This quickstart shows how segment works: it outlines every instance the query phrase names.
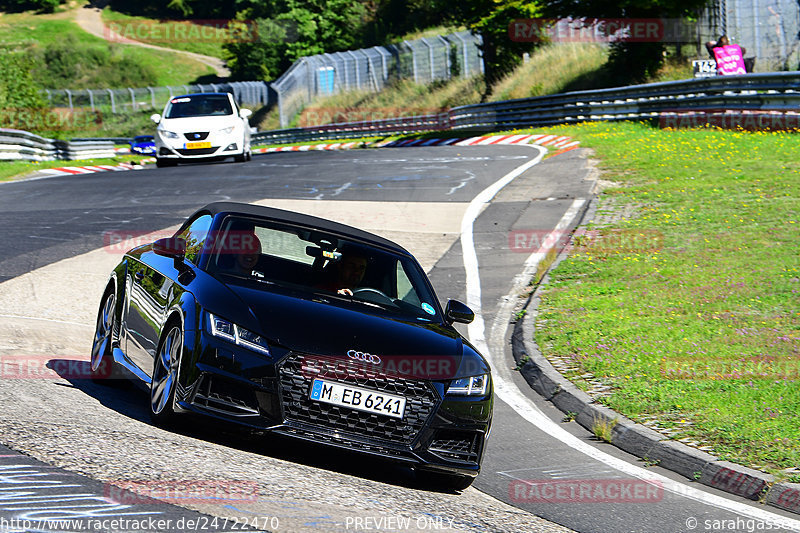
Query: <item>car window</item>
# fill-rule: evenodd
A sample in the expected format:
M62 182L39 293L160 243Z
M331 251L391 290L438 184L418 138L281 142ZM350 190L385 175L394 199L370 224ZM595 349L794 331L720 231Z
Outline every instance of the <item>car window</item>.
M165 118L169 119L202 116L222 116L234 114L230 102L228 95L220 94L218 95L191 95L173 98L169 103L165 111Z
M196 264L204 245L211 225L212 219L210 215L206 214L200 216L176 236L186 239L186 252L185 259L191 263Z
M228 283L262 287L264 291L285 288L304 293L306 298L316 298L321 294L336 296L331 300L343 305L357 305L368 311L387 313L417 319L434 320L437 316L434 297L419 265L411 258L371 244L318 230L242 217L229 216L224 220L216 238L205 270Z

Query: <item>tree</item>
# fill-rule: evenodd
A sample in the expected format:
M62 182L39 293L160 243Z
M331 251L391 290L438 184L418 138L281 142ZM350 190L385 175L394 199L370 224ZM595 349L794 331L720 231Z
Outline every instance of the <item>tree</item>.
M235 79L274 79L301 57L356 48L361 45L360 30L364 22L365 10L363 4L349 0L319 0L313 1L285 0L273 3L253 2L236 16L240 21L256 19L258 30L251 41L243 40L224 45L229 57L229 67Z
M700 9L710 3L710 0L542 0L545 13L550 17L648 19L674 19L696 16ZM611 76L618 76L625 80L641 81L650 76L654 75L663 64L665 47L665 42L630 42L620 41L611 44L608 66Z
M464 24L472 31L481 35L483 40L482 50L483 54L485 79L488 93L492 84L498 81L520 63L522 54L533 49L536 43L512 41L507 30L513 20L540 17L542 13L539 2L519 0L463 0L457 3L447 5L451 8L449 20L457 24Z

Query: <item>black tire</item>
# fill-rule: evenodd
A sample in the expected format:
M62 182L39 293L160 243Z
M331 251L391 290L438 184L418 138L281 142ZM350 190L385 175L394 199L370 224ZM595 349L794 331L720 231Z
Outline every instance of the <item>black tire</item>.
M246 156L246 161L251 161L252 159L252 151L250 150L248 150Z
M461 491L469 487L473 482L475 477L458 474L454 474L424 470L416 470L416 476L417 480L424 485L434 488L455 491Z
M156 165L158 168L171 167L177 165L177 162L173 160L161 158L156 158Z
M90 377L96 383L106 385L114 384L114 380L118 378L112 354L114 339L116 294L112 285L106 291L102 299L98 313L96 328L92 346L90 364Z
M242 154L235 155L234 158L235 162L246 162L247 160L247 155L246 153L242 153Z
M156 425L165 426L174 422L176 414L174 404L183 346L183 333L181 325L177 322L169 322L159 342L155 357L150 390L150 412L152 420Z

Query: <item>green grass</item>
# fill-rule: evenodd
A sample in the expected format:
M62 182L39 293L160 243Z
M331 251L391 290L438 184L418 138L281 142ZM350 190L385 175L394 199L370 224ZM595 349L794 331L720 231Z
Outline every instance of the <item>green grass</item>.
M141 42L172 49L181 50L224 59L226 54L223 48L225 37L214 32L210 32L208 28L187 21L165 20L154 19L141 16L133 16L114 11L109 6L102 11L102 19L106 27L119 28L118 32L122 35Z
M626 203L639 206L635 215L583 237L579 247L555 269L543 295L536 338L545 355L571 358L580 369L569 377L578 384L586 372L613 385L613 393L602 402L634 420L656 420L660 427L678 429L677 437L688 437L711 447L713 453L725 459L771 471L800 465L800 287L800 149L796 134L713 130L661 130L640 124L599 123L551 128L550 133L573 136L597 152L606 178L619 184L601 193L601 212Z
M0 181L9 181L21 178L40 170L51 168L74 166L107 165L117 165L123 162L128 163L140 162L148 157L126 154L115 158L105 158L71 161L43 161L39 162L25 161L0 161Z
M79 45L87 45L101 49L110 49L112 54L128 58L153 71L156 75L154 82L156 86L177 85L191 83L201 77L215 75L213 69L190 58L174 53L115 43L109 43L84 31L68 16L69 12L52 15L37 15L27 13L4 14L0 20L0 44L20 47L32 46L42 48L48 45L61 43L70 35ZM75 89L105 87L102 80L87 79L77 80L69 87L58 87Z

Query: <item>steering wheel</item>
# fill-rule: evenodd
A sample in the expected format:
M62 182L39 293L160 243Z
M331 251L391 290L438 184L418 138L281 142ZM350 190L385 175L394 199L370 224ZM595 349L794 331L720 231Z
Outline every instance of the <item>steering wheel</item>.
M352 289L353 295L365 300L380 304L387 304L396 305L393 298L392 298L383 292L377 289L369 287L361 287L361 288Z

